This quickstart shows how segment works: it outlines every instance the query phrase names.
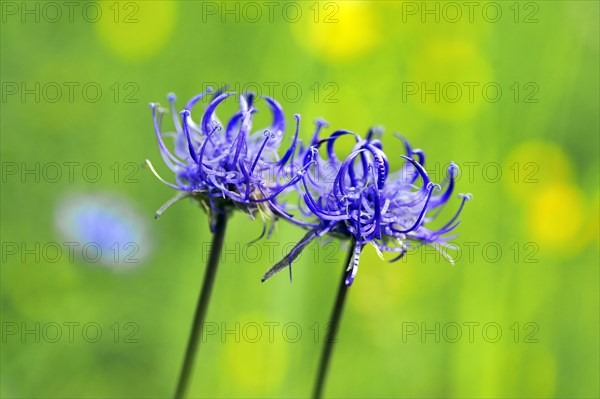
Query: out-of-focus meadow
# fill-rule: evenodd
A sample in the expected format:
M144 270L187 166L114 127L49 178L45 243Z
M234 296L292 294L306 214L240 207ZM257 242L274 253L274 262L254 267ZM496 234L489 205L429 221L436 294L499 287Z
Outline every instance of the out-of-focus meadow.
M391 133L399 132L427 153L427 170L440 183L451 160L462 169L456 192L472 192L454 241L460 247L454 267L431 251L421 250L394 264L380 259L371 247L364 251L358 276L351 289L325 393L329 397L464 397L480 398L599 397L599 271L598 266L599 174L599 5L593 1L469 2L179 2L147 1L86 3L76 2L2 2L1 51L2 266L1 271L2 324L1 395L7 398L154 398L170 396L174 389L211 240L205 213L193 202L179 202L155 222L153 212L175 193L139 165L148 157L168 181L173 179L160 159L147 103L166 102L167 92L177 93L179 106L211 84L275 96L286 112L288 138L293 135L293 113L302 114L301 137L309 138L317 117L327 119L332 129L349 129L363 134L373 125L384 126L383 142L394 170L401 166L402 145ZM199 354L190 393L192 397L308 397L344 256L337 243L312 244L295 264L292 284L285 272L262 284L259 277L305 233L281 221L270 238L245 246L260 234L263 224L236 213L230 224L206 326L209 332ZM456 198L440 217L449 218L460 202Z

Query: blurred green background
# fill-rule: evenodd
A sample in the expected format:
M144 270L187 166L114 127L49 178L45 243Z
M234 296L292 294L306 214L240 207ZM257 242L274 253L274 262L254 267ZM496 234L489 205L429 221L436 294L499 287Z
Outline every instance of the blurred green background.
M599 281L598 258L599 7L597 1L485 2L465 3L380 1L372 2L213 2L109 2L72 4L35 2L2 2L1 49L2 266L1 273L2 322L1 395L7 398L163 398L173 393L203 273L209 237L206 214L197 206L184 200L154 222L152 213L175 193L139 166L148 157L167 180L173 180L159 158L147 102L165 102L168 91L178 93L179 105L209 85L229 83L234 90L249 88L274 96L284 107L291 137L294 112L302 115L301 137L310 137L316 117L324 117L334 129L350 129L362 133L375 124L387 128L382 141L390 154L402 154L403 148L390 132L399 131L427 154L427 167L438 182L450 160L458 163L462 172L457 191L474 193L458 229L460 256L454 267L431 252L412 253L406 261L390 264L379 259L371 247L364 251L357 280L351 289L325 393L329 397L591 398L599 396ZM218 331L201 346L190 392L191 397L307 397L311 390L324 333L344 256L337 243L311 246L294 267L293 284L284 273L261 285L260 277L304 232L281 221L271 237L245 250L243 245L260 234L262 224L237 213L231 221L207 321ZM128 203L134 237L140 237L137 265L112 265L88 262L78 250L72 260L64 252L57 261L42 248L71 239L59 227L66 214L56 211L73 193ZM90 163L98 164L102 175L96 180L81 170ZM455 198L441 217L446 219L459 203ZM52 162L59 164L60 178L50 177ZM69 162L75 163L73 178L68 177ZM394 155L392 168L402 165Z

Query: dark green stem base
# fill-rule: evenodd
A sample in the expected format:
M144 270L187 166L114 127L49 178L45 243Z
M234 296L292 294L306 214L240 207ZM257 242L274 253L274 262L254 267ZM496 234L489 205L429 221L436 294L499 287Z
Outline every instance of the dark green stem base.
M193 370L195 356L198 350L203 324L209 303L224 240L224 236L226 228L227 217L225 213L216 215L216 222L215 231L213 237L210 256L207 265L204 279L196 307L194 318L180 375L175 396L176 399L183 398L189 385L190 376Z
M325 382L334 344L335 342L338 329L345 302L347 292L349 287L345 284L347 272L346 268L350 263L354 255L355 249L355 243L349 249L349 250L340 281L336 300L331 315L325 338L323 350L321 356L317 375L312 397L318 399L322 397Z

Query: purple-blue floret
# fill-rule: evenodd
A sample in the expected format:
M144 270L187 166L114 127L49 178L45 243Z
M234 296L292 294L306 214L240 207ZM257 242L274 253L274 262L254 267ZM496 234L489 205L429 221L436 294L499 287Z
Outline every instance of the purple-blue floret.
M415 149L403 138L406 155L399 155L405 162L399 171L390 174L389 163L380 139L381 132L376 129L370 129L365 139L350 131L340 130L333 132L328 138L319 139L320 128L325 125L323 121L317 121L317 130L303 156L302 170L306 170L300 183L304 205L308 208L310 216L309 231L291 253L271 268L263 277L263 281L284 268L289 267L300 251L313 240L326 234L330 234L352 240L354 247L354 254L348 266L346 284L351 285L357 273L361 251L365 245L372 244L378 252L392 252L397 254L392 261L398 260L409 251L423 245L431 245L442 252L450 246L447 241L454 237L448 235L459 223L458 217L470 195L460 195L462 201L455 215L444 226L433 229L428 225L436 216L436 211L448 202L454 189L458 168L453 162L449 165L444 189L431 181L424 167L426 154L421 150ZM351 137L355 143L349 155L343 160L338 159L334 149L337 141L343 137Z
M282 178L289 169L288 162L296 148L297 134L285 155L279 159L278 150L282 142L285 129L285 120L282 108L274 99L264 96L262 98L272 113L272 123L266 128L252 132L252 116L258 111L255 105L257 99L251 94L239 94L239 109L225 122L221 122L216 113L217 108L236 93L219 91L215 93L209 89L189 100L181 112L177 112L175 95L171 94L167 96L175 130L167 133L162 130L163 117L167 110L154 103L150 104L160 153L165 163L175 175L175 183L169 183L159 177L162 182L181 192L157 211L157 217L170 205L182 198L192 197L200 201L211 216L211 231L214 226L214 214L240 209L253 216L258 212L267 217L273 216L269 202L275 204L277 194L297 180ZM212 96L198 121L193 120L192 113L206 96ZM167 137L173 141L172 152L165 143ZM148 165L157 176L152 164L147 160Z

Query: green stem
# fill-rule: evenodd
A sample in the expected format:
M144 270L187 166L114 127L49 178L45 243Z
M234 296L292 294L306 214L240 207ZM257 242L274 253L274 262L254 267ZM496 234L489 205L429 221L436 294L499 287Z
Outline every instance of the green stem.
M319 367L312 397L318 399L322 397L325 381L333 349L333 345L336 341L336 336L344 306L347 292L349 287L345 284L347 272L346 268L351 262L355 252L355 242L349 249L349 250L342 274L335 303L333 308L328 326L320 361Z
M198 350L203 324L209 303L219 261L220 255L224 240L224 236L226 228L226 214L220 213L216 215L216 225L211 247L210 255L206 269L203 283L198 300L191 330L175 396L176 399L183 398L189 385L189 380L193 369L195 357Z

